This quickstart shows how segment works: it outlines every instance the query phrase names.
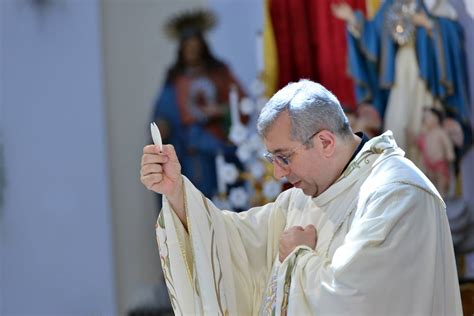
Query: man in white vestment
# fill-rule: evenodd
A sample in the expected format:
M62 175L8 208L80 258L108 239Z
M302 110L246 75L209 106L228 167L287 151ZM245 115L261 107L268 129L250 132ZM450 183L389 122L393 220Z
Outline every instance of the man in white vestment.
M319 84L305 80L285 86L274 95L261 111L257 127L268 151L265 157L273 164L275 179L285 177L295 187L280 193L275 202L240 213L219 210L180 173L180 164L172 146L145 146L141 164L141 180L148 189L163 194L163 208L155 225L164 275L175 314L182 315L463 315L451 236L443 201L433 185L404 155L403 151L398 148L390 131L368 141L366 135L353 133L336 97Z

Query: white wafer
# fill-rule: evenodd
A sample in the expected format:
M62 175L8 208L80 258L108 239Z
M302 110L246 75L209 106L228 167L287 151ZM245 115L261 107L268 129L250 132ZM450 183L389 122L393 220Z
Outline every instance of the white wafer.
M163 149L161 134L155 122L152 122L150 125L151 133L154 144L159 146L161 152Z

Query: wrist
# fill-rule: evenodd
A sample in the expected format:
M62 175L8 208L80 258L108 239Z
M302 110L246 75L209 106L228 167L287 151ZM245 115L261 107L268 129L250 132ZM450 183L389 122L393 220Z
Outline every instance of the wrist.
M183 178L180 176L176 181L176 187L170 192L166 194L165 195L168 200L170 203L175 205L179 203L176 203L180 201L183 199L183 187L184 183L183 182Z

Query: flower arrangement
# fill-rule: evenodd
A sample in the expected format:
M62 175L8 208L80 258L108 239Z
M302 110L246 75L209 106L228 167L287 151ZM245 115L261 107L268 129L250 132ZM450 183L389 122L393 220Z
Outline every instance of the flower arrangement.
M264 95L265 86L258 78L250 87L251 97L246 97L238 102L237 90L233 88L229 94L229 101L231 112L231 126L229 136L230 141L237 147L236 154L244 169L240 171L235 164L226 162L220 152L216 157L216 162L218 189L218 194L213 197L213 201L220 209L246 209L253 206L260 205L273 201L282 190L285 181L278 181L273 178L273 167L263 158L264 148L263 140L256 130L255 125L258 114L268 100ZM250 118L246 124L240 122L240 113Z

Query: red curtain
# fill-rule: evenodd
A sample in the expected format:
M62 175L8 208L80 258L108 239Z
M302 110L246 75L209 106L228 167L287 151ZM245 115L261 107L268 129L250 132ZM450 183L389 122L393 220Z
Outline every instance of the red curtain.
M270 0L270 13L275 35L278 59L278 66L279 70L278 77L278 88L281 88L289 82L297 80L300 78L314 78L313 67L313 61L307 16L306 15L306 1L296 0Z
M346 31L345 24L333 16L330 7L332 3L340 2L342 0L270 0L270 13L275 35L279 66L278 87L281 88L291 81L297 81L301 78L308 78L320 83L333 92L344 106L355 109L355 101L353 80L348 76ZM365 0L344 0L355 9L359 9L365 12Z

